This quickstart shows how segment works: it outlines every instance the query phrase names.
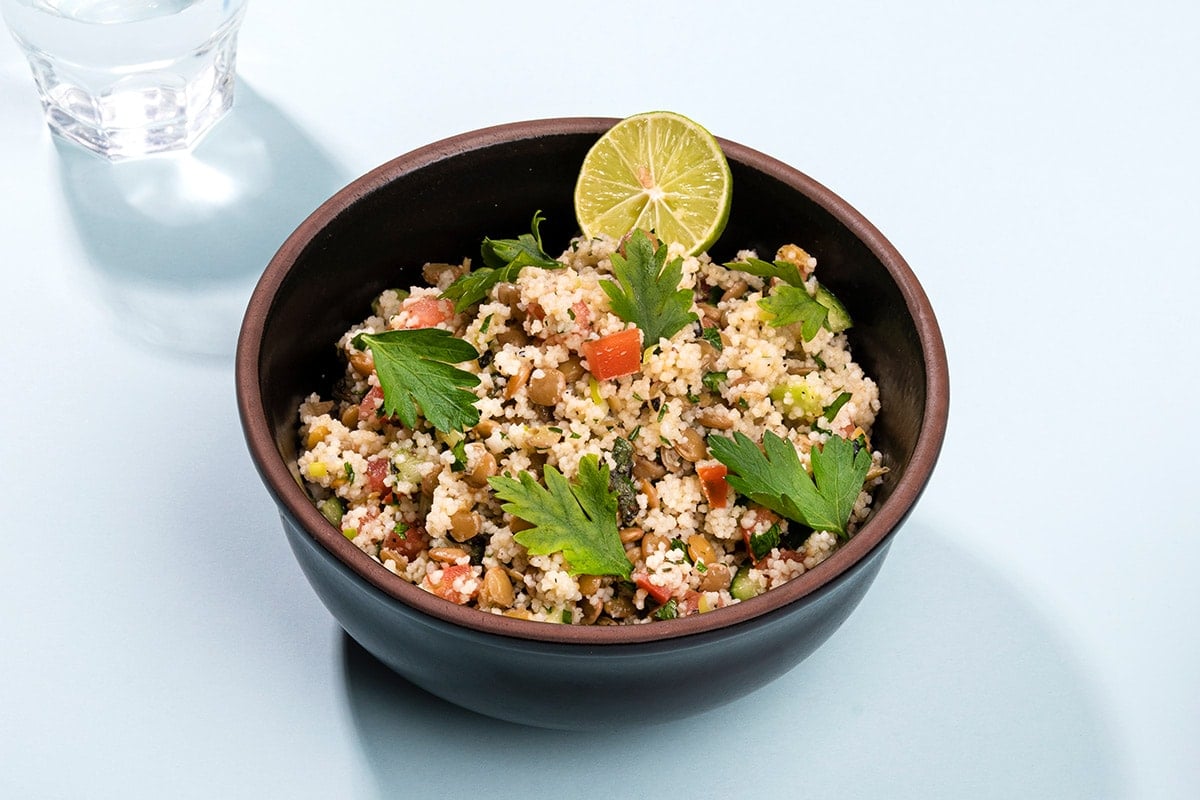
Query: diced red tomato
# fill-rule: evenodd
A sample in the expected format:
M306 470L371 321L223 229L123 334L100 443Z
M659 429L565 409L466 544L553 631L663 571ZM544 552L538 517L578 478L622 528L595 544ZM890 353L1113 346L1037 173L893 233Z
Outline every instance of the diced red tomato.
M421 553L428 545L429 537L423 527L413 526L402 532L389 531L382 542L382 547L390 550L411 560Z
M647 592L647 594L660 604L666 603L671 598L671 591L669 588L652 583L649 574L645 572L637 572L632 576L636 585Z
M843 438L849 439L853 439L855 430L858 427L853 420L848 420L835 427L834 432Z
M727 504L729 486L726 479L727 473L726 465L719 463L696 466L696 472L701 481L701 488L710 508L716 509L725 508Z
M383 495L387 488L384 482L389 470L389 460L383 456L368 459L367 468L367 478L369 489L372 493Z
M382 414L380 412L383 401L383 390L378 386L373 386L360 402L359 409L359 419L365 422L374 420Z
M408 313L403 327L409 329L426 328L435 326L451 319L454 313L454 306L451 301L430 296L409 297L402 302L402 310Z
M436 585L430 584L427 576L426 585L438 596L457 604L465 604L477 594L478 589L469 593L462 592L454 588L455 581L465 577L469 577L471 573L470 565L453 564L443 568L440 580Z
M682 617L697 613L699 610L700 593L693 590L688 590L682 599L678 600L676 608L678 616Z
M574 314L574 320L578 329L585 332L590 330L591 314L590 307L582 301L578 301L572 304L572 310Z
M584 342L582 348L592 374L600 380L620 377L636 373L641 370L642 336L641 330L635 327Z

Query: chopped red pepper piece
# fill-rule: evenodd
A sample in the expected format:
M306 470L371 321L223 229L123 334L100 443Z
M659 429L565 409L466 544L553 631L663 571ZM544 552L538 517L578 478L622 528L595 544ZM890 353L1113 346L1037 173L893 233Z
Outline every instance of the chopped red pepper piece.
M718 463L716 464L700 465L696 467L697 474L701 481L701 487L704 495L710 507L714 509L725 508L727 504L729 486L726 478L728 470L724 464Z
M630 328L593 340L585 341L582 346L590 371L597 379L602 380L633 374L641 370L642 336L639 328Z
M647 594L660 604L666 603L671 598L671 590L666 587L652 583L649 574L644 572L637 572L632 576L636 585L647 592Z
M465 604L473 598L478 592L477 588L473 592L465 593L455 588L453 583L460 578L471 576L471 566L466 564L452 564L443 568L439 582L435 585L426 578L426 585L438 596L451 602L461 605Z

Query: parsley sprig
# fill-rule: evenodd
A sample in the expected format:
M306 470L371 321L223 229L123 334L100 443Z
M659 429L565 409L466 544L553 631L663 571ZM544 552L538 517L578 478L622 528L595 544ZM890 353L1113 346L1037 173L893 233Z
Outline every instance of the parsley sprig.
M781 283L769 295L759 300L759 305L771 315L770 323L774 328L801 322L801 335L805 341L811 341L820 329L827 322L828 310L803 288Z
M740 431L732 439L721 435L708 436L709 451L730 470L727 479L730 486L749 499L789 519L819 531L829 531L844 539L848 538L846 526L871 464L871 455L861 443L831 435L823 446L814 446L810 454L812 476L806 471L793 444L768 430L762 439L765 452Z
M522 269L527 265L547 269L559 269L564 265L553 258L544 251L539 227L544 218L538 210L534 215L531 224L531 233L521 235L516 239L497 239L485 238L481 246L481 255L485 266L467 273L456 280L442 293L442 297L454 301L456 313L460 313L472 305L485 299L496 284L515 281Z
M580 459L576 483L571 483L553 466L546 466L543 471L546 487L538 484L530 472L521 472L518 479L507 475L495 476L488 479L498 498L504 501L503 510L535 526L517 533L514 538L534 555L547 555L561 551L571 574L613 575L628 578L632 569L621 543L617 526L617 496L609 487L609 467L602 464L594 453Z
M755 258L749 258L742 261L729 262L723 265L727 268L733 269L766 279L778 278L788 285L804 288L805 281L796 264L789 261L779 260L771 262Z
M806 341L811 341L822 326L836 333L851 326L851 321L843 306L827 288L814 281L814 291L810 293L809 287L796 264L783 260L768 262L754 257L741 261L725 263L726 268L738 270L767 279L775 278L781 281L767 295L758 301L759 306L771 315L770 324L775 328L800 322L802 338Z
M378 334L360 333L352 341L354 348L371 351L383 396L383 411L399 418L408 428L416 427L418 415L422 416L437 430L447 432L463 430L478 423L481 414L474 404L478 398L467 389L479 383L479 377L452 365L480 357L474 347L444 330L436 328L386 331Z
M600 285L609 298L613 313L626 322L632 322L642 330L644 347L655 347L661 339L668 339L687 325L698 320L698 316L692 311L693 292L680 286L683 260L679 257L666 264L667 244L662 244L656 249L643 231L637 229L625 246L625 256L615 251L611 258L616 281L603 281Z

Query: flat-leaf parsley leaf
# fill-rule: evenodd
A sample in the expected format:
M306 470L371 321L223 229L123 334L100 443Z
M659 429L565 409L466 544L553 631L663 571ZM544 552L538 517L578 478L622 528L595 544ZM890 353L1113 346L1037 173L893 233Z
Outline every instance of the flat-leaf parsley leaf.
M810 454L813 475L808 474L791 442L767 430L763 438L764 453L751 439L739 432L732 438L714 434L708 437L709 452L730 469L727 479L730 486L749 499L786 517L818 531L829 531L843 539L848 538L846 526L871 464L871 454L859 443L835 435L829 437L823 446L814 446Z
M626 322L632 322L643 331L643 346L647 348L656 347L661 339L669 338L687 325L698 320L698 316L692 311L693 295L691 290L680 287L683 260L679 257L666 264L667 244L662 244L656 249L643 231L635 230L625 248L625 257L615 251L611 257L613 272L617 282L604 281L599 284L609 298L613 313Z
M797 287L802 287L806 284L796 264L788 261L780 260L769 262L755 258L749 258L743 261L729 262L724 264L725 268L733 269L764 278L778 278L788 284Z
M472 305L485 299L493 286L499 283L515 281L523 267L532 266L547 269L559 269L564 265L544 252L539 227L544 218L539 211L534 214L531 225L531 233L521 235L516 239L497 239L485 238L481 246L481 255L485 266L467 273L456 280L442 293L442 297L454 301L456 313L460 313Z
M409 428L415 427L418 415L422 416L436 429L445 432L457 431L474 426L480 420L480 413L474 404L478 398L466 388L479 384L479 377L452 365L477 359L479 354L472 345L439 328L388 330L380 334L360 333L352 340L355 348L371 351L383 396L383 412L398 417Z
M632 569L621 544L617 523L617 494L609 489L609 467L601 464L594 453L580 459L576 482L572 484L553 466L544 467L545 488L538 484L530 472L520 472L518 480L503 474L488 479L498 498L504 501L503 510L535 526L519 532L513 538L535 555L547 555L561 551L571 574L613 575L628 578Z
M780 284L774 288L769 295L759 300L758 304L771 315L770 323L774 328L799 322L801 326L801 335L805 341L811 341L827 320L828 308L809 295L806 289L788 284Z
M785 260L769 262L755 258L723 264L726 268L741 271L766 279L777 279L781 282L757 303L771 315L770 323L774 328L799 322L803 339L810 342L822 326L836 333L849 328L852 322L844 307L828 288L814 281L807 283L796 264Z

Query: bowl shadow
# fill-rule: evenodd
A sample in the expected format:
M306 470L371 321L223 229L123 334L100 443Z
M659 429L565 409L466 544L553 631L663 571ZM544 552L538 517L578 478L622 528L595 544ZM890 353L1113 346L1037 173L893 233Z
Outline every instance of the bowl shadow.
M622 729L580 733L529 728L479 715L432 696L390 671L346 634L341 637L346 699L367 761L383 796L402 785L418 796L444 786L450 768L456 786L484 786L520 775L522 796L591 797L628 793L635 785L640 796L779 796L786 786L798 796L995 798L1026 797L1087 798L1124 796L1124 780L1114 736L1078 659L1046 618L994 569L958 547L951 538L913 520L861 608L822 648L780 679L734 703L689 719L661 724L635 719ZM841 681L856 687L854 693L831 691Z
M53 136L58 155L61 189L74 227L91 268L89 275L117 328L131 339L174 355L204 360L231 361L241 320L253 286L280 244L311 211L350 179L349 172L250 85L239 79L235 104L229 114L191 151L113 163Z

